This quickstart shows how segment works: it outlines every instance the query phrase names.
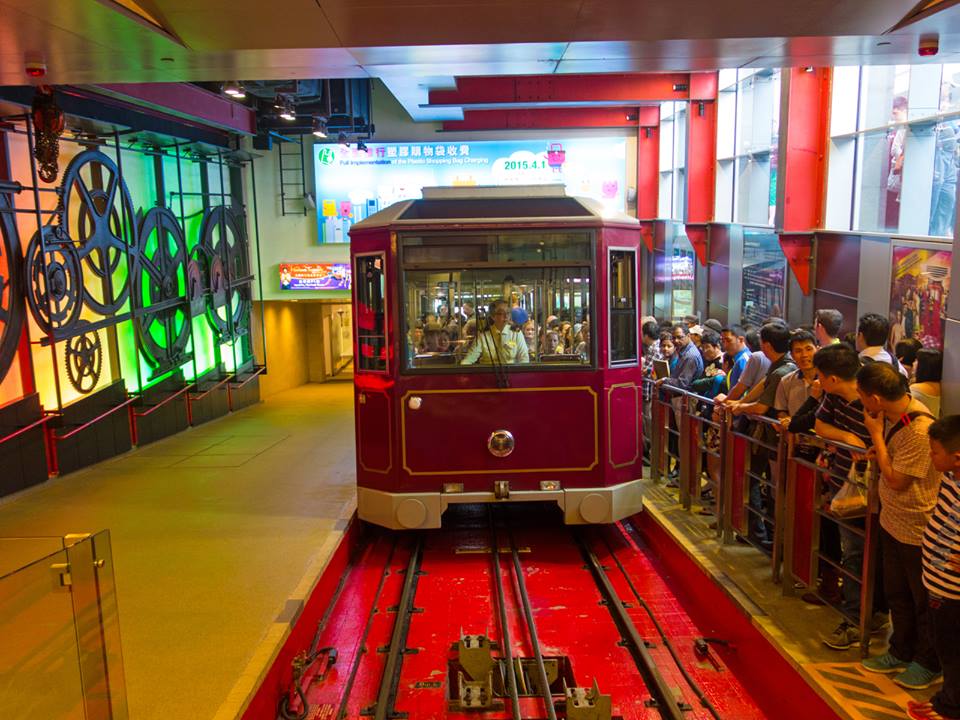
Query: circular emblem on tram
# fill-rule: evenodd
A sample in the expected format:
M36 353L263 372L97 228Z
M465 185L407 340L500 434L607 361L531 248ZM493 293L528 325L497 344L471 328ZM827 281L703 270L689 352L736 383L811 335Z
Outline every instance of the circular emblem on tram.
M487 445L489 452L496 457L505 457L509 455L513 452L515 445L514 436L507 430L495 430L488 438Z

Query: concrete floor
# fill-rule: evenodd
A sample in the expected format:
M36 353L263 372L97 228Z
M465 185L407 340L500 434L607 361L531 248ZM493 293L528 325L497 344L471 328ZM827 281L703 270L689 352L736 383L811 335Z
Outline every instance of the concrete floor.
M287 623L276 621L289 600L302 600L320 574L355 507L354 436L351 383L308 385L275 395L266 402L77 473L57 479L0 502L0 538L111 530L130 718L134 720L233 717L286 632Z

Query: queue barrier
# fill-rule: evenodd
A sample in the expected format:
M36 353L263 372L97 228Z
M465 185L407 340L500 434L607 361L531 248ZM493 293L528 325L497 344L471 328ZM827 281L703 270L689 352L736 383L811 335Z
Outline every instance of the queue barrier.
M729 409L709 398L669 385L654 386L651 379L643 379L650 402L648 416L651 421L649 463L651 479L660 484L667 477L669 487L677 489L678 502L685 510L716 515L716 535L726 545L741 539L770 557L771 581L780 584L788 597L811 591L842 614L850 622L859 626L863 657L868 654L879 546L879 506L877 470L874 464L867 485L867 513L862 517L847 520L830 512L828 499L846 480L834 468L817 465L816 457L824 451L844 451L860 462L867 450L808 434L794 434L784 431L779 421L768 417L743 414L736 419ZM820 546L821 529L825 523L833 526L851 542L863 542L863 559L858 570L844 565L839 556ZM846 612L834 597L821 595L817 582L822 573L831 573L859 586L859 613ZM677 471L671 477L671 463Z

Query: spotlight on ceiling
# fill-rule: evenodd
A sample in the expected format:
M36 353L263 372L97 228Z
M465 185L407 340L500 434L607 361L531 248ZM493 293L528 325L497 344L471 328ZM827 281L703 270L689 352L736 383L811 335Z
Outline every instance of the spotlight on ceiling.
M294 101L291 97L287 96L283 98L282 106L279 113L280 118L287 121L292 121L296 120L296 109Z
M221 88L223 93L235 99L243 99L247 96L245 90L242 84L237 81L224 82Z
M327 138L327 133L326 122L324 118L316 116L313 117L312 134L316 137L322 139Z
M345 146L349 146L349 140L345 132L341 131L338 135L337 142L341 145Z
M367 146L363 141L358 139L356 144L357 150L361 152L365 152L368 150Z

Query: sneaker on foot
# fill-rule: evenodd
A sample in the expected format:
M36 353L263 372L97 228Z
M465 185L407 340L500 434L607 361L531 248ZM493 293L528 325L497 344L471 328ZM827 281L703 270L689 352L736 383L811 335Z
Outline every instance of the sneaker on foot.
M826 646L836 650L846 650L860 642L860 633L857 627L844 620L837 627L832 633L823 639L823 642Z
M900 673L908 668L909 663L901 660L889 653L886 653L877 657L865 659L861 663L862 667L870 672L879 673Z
M925 702L909 701L907 706L908 712L908 716L914 720L959 720L956 718L952 718L942 715L935 710L931 702Z
M912 690L920 690L928 688L937 683L942 681L942 673L932 671L922 666L915 662L911 662L905 670L893 678L893 682L902 687Z

